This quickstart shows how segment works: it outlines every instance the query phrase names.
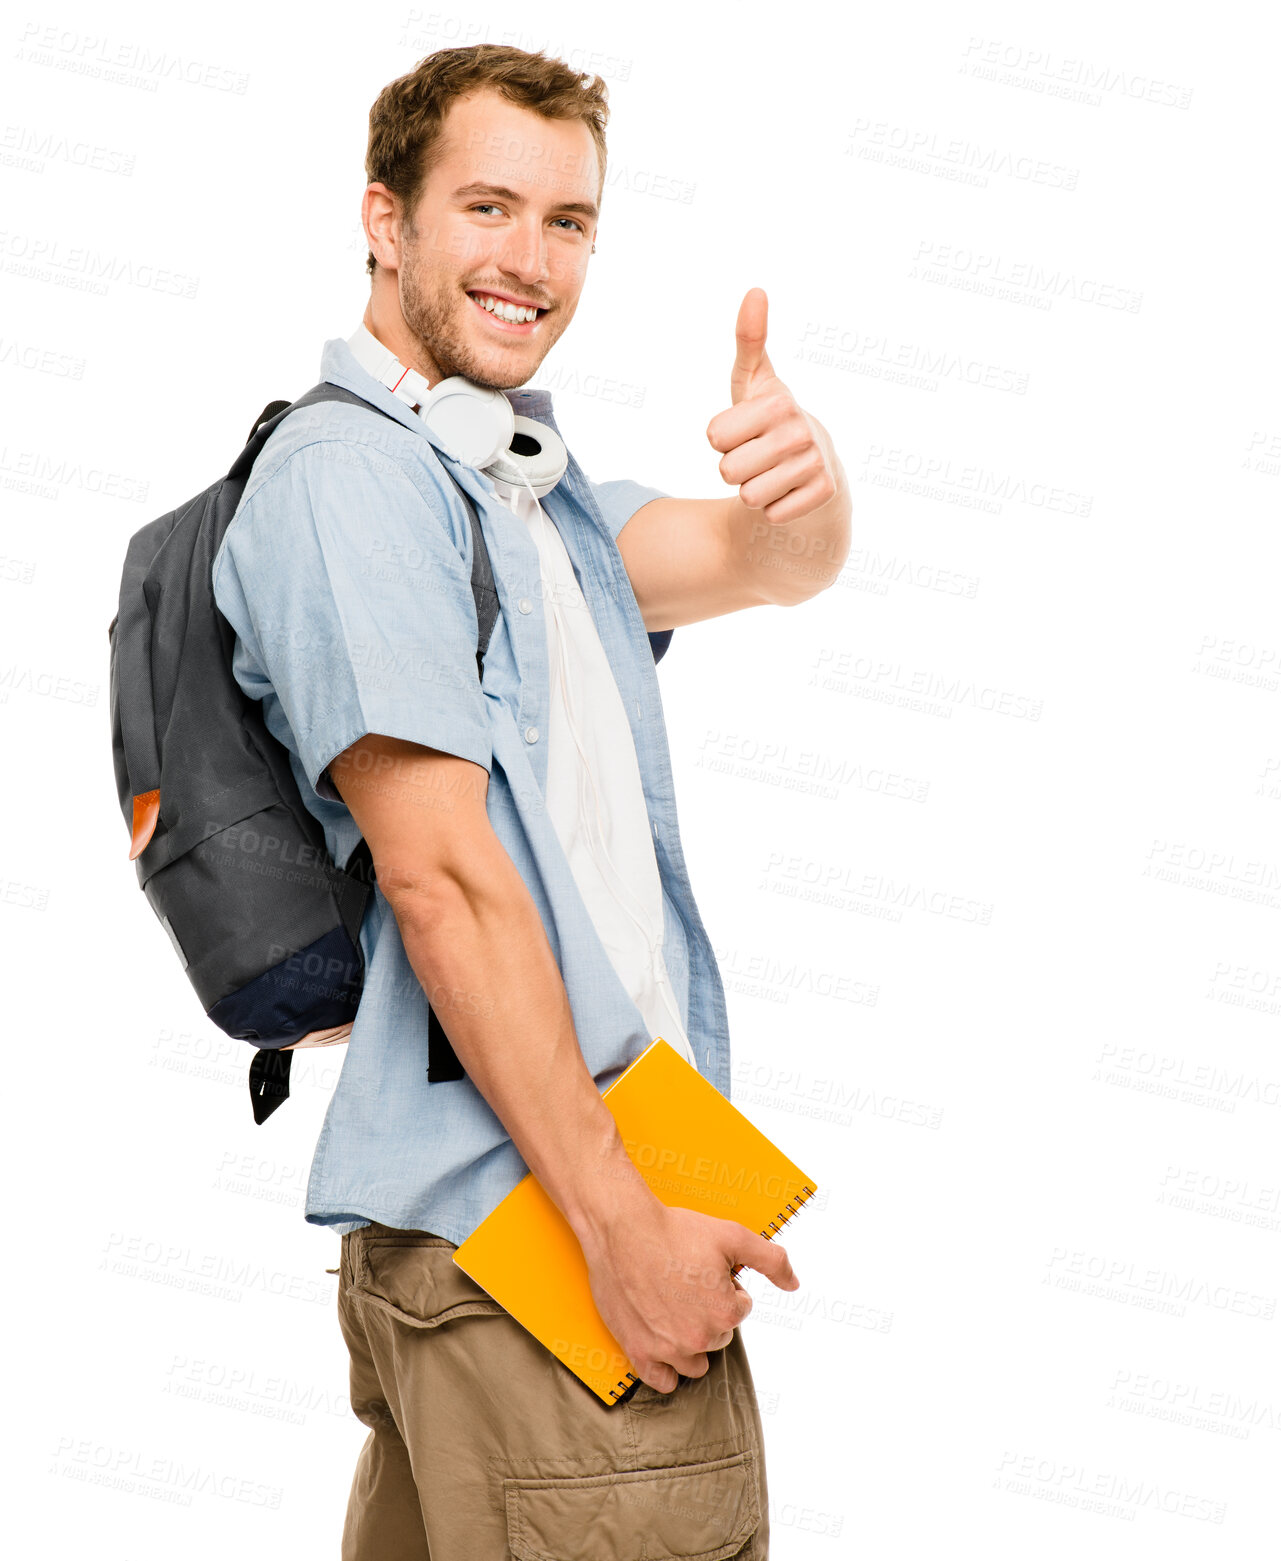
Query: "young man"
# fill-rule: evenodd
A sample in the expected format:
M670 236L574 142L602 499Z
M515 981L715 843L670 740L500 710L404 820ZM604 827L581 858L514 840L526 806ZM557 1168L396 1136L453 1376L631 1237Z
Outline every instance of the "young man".
M522 388L573 318L586 278L604 183L605 86L539 54L485 44L438 52L384 90L372 109L363 212L372 281L364 331L326 343L320 373L392 414L332 402L291 415L265 445L213 568L216 602L236 630L235 674L291 753L296 779L338 862L368 840L379 886L362 926L363 998L310 1172L305 1218L342 1233L339 1318L350 1352L353 1411L371 1429L353 1480L342 1551L347 1561L481 1561L502 1556L766 1556L769 1530L760 1417L739 1328L752 1302L730 1270L742 1262L787 1291L798 1286L783 1247L734 1222L661 1204L631 1164L600 1093L660 1033L728 1096L729 1046L723 990L683 861L650 634L755 605L799 603L831 582L848 552L850 499L829 437L775 378L765 352L765 295L753 289L740 310L731 404L706 430L737 497L679 500L629 480L592 484L574 464L541 502L452 458L413 406L366 367L388 353L432 387L455 374L506 392L515 411L555 428L549 394ZM531 1169L579 1238L600 1311L642 1379L624 1401L608 1409L452 1262L452 1252ZM474 500L502 608L478 679L469 526L460 487ZM429 1000L462 1067L455 1079L427 1079Z

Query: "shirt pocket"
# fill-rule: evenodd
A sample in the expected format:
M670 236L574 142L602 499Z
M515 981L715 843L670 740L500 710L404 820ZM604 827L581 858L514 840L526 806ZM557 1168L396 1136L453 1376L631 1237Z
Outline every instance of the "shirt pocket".
M761 1523L755 1449L749 1448L730 1456L707 1461L588 1477L509 1478L504 1481L508 1541L512 1556L522 1561L628 1561L719 1561L742 1554Z
M473 1315L511 1315L452 1260L457 1246L443 1237L407 1232L362 1238L354 1254L352 1288L367 1305L375 1306L415 1328L433 1328L455 1318Z

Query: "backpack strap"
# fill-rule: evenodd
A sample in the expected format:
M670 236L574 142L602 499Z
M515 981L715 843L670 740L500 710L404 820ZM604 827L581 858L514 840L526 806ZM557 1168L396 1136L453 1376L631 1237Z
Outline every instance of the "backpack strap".
M244 450L229 474L229 478L248 477L249 470L271 434L288 413L319 402L338 401L369 407L396 422L391 413L344 387L322 380L293 402L276 401L270 402L254 423ZM456 480L454 484L464 501L472 538L471 585L478 623L477 676L483 675L483 662L500 609L500 605L488 549L473 501Z
M499 598L494 579L491 560L473 501L459 483L454 483L464 500L472 530L473 545L472 554L471 586L476 608L478 624L477 670L483 676L483 663L500 610Z

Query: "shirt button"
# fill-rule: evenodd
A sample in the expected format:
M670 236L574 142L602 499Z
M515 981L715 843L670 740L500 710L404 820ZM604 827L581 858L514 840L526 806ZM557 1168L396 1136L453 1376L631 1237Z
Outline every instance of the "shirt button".
M531 725L526 728L524 735L527 742L532 743L537 742L539 735L539 729L535 726Z
M522 597L518 603L519 610L523 613L527 614L532 611L532 603L530 599L526 597Z

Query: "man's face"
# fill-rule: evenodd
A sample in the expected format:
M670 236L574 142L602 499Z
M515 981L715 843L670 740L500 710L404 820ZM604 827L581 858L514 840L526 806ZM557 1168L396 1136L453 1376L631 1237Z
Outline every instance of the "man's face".
M447 111L431 167L409 227L403 227L398 287L401 312L425 359L443 378L458 373L482 385L508 389L525 383L572 320L584 282L595 230L600 178L594 140L583 122L547 120L487 89L455 101ZM536 307L538 314L531 321L525 308L514 314L512 304Z

